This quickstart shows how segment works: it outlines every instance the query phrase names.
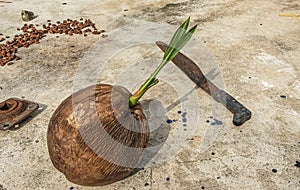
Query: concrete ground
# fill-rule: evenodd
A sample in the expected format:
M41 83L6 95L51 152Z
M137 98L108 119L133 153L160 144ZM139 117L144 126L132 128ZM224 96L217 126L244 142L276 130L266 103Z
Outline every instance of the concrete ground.
M0 33L11 36L19 33L16 29L24 24L20 17L21 9L32 10L38 17L30 22L36 24L46 23L48 19L55 21L66 19L90 18L99 29L105 29L108 37L103 39L100 35L79 36L49 35L39 43L19 50L18 54L22 59L9 66L0 67L0 102L12 97L23 98L43 104L46 108L39 114L26 123L21 129L10 131L0 131L0 190L25 189L179 189L300 189L300 100L300 64L300 2L291 0L259 1L233 0L191 1L151 0L145 2L129 0L122 1L112 0L103 0L98 2L90 0L56 1L44 1L33 0L8 3L0 2ZM164 108L162 113L157 113L149 108L145 112L149 118L166 114L159 126L168 130L165 141L158 154L139 172L119 182L102 187L84 187L73 184L65 179L64 175L54 168L49 158L46 140L47 128L50 118L57 106L77 89L99 81L112 84L121 84L132 90L139 86L154 69L152 61L160 58L161 52L147 40L157 40L146 36L157 36L158 40L169 39L172 31L188 16L191 16L191 24L198 24L195 40L183 50L196 61L210 78L249 108L253 114L251 120L239 127L232 125L232 114L214 101L203 91L199 89L193 91L193 85L173 64L168 64L161 74L162 82L143 98L144 102L154 99L151 107L159 106ZM187 111L188 126L184 127L178 111ZM117 52L119 41L124 42L126 50ZM192 92L178 104L173 104L190 90ZM130 44L135 38L132 33L138 36L137 44ZM92 72L94 68L100 68L101 75ZM153 26L152 30L142 31L142 28ZM115 29L130 26L127 31ZM176 119L168 125L165 119ZM134 71L128 68L134 64ZM153 144L157 137L152 137Z

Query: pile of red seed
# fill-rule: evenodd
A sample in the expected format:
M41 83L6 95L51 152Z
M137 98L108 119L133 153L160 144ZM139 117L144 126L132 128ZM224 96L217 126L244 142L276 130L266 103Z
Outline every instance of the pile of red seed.
M22 30L22 34L15 35L12 40L7 40L4 44L0 44L0 66L9 65L13 64L12 60L18 60L21 58L16 55L18 49L22 47L28 47L33 44L38 44L42 38L43 38L48 34L64 34L72 36L74 34L82 34L87 37L87 33L91 33L95 35L99 35L105 32L104 30L98 30L93 22L89 19L85 19L85 22L81 17L80 21L76 20L68 19L61 22L57 20L56 24L51 24L51 20L47 20L48 24L43 25L43 29L37 29L38 25L29 24L29 25L25 24L21 29L19 28L16 30ZM5 38L9 38L9 36L3 37L0 33L0 42L5 41ZM106 35L102 35L102 37L106 37Z

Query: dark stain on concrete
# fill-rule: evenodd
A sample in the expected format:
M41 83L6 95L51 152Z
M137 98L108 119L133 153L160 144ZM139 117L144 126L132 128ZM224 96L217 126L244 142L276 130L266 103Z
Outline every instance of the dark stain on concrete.
M189 2L185 1L187 2L175 3L171 3L167 4L163 7L159 8L154 8L148 7L144 9L138 14L133 16L134 17L140 18L148 21L157 22L161 22L176 25L182 24L181 23L177 18L183 15L187 14L192 11L192 6L190 5L194 5L194 1Z
M177 25L181 24L182 20L180 17L185 17L190 16L191 11L197 9L200 11L206 9L205 4L195 0L192 0L179 3L170 3L160 8L154 8L148 7L144 9L138 14L133 16L139 18L149 21L156 22L161 22L170 24ZM223 5L217 6L213 4L208 6L216 7L216 8L202 16L197 16L197 19L191 21L199 24L208 22L212 22L219 18L227 17L231 17L243 14L243 13L248 10L244 9L233 9L233 7L238 6L245 1L238 0L232 1L228 3L224 3Z

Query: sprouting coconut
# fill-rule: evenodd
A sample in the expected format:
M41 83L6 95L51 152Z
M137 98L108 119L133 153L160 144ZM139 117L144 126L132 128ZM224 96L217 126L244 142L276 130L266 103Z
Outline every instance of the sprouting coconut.
M48 126L47 139L48 148L51 160L54 166L65 175L68 180L79 185L94 186L106 185L128 177L138 165L142 158L144 150L147 146L150 136L148 123L141 106L139 100L147 90L159 82L156 76L166 63L173 59L175 56L189 40L195 31L197 26L192 27L188 32L187 30L190 19L189 17L178 29L174 35L164 55L163 60L159 66L144 84L132 95L126 88L119 86L113 86L106 84L98 84L88 87L77 92L70 96L61 103L53 114Z

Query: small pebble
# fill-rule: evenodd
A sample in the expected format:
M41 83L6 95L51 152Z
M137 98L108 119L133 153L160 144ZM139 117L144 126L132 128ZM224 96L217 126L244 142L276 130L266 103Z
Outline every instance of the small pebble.
M71 185L70 190L73 190L75 188L72 186Z
M184 124L182 125L185 127L188 125Z
M182 118L182 122L187 122L187 119L186 118Z
M144 185L145 186L149 186L150 185L147 181Z
M166 181L170 181L170 178L168 177L167 176Z
M215 155L215 152L210 153L213 155Z
M180 114L183 112L181 111L176 112L179 114Z
M187 112L185 112L182 114L182 118L183 116L185 118L187 114Z
M209 123L211 121L207 120L206 119L206 123Z
M64 2L63 4L62 2L62 5L66 5L68 4Z
M35 140L36 143L40 142L38 141L40 140Z
M203 187L202 185L201 189L205 189L204 185Z
M273 174L274 173L277 173L277 169L272 169Z
M280 95L281 98L286 99L286 96L284 95Z

